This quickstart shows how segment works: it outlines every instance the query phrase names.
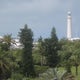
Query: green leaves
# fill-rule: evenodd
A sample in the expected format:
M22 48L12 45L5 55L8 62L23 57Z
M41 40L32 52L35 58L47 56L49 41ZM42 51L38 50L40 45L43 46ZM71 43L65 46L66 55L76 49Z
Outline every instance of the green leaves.
M33 31L32 33L31 29L28 28L26 24L23 29L20 29L19 35L21 44L23 45L22 59L22 71L24 75L28 77L36 75L35 74L33 62L32 52L33 40Z
M58 55L58 38L57 37L55 28L53 28L51 32L51 38L48 38L44 40L45 46L45 53L47 61L47 64L51 67L56 67L58 63L59 58Z

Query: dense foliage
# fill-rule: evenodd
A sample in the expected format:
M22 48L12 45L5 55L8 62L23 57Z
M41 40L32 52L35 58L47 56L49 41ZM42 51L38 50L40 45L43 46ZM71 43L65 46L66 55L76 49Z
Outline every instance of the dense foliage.
M51 67L56 67L58 63L59 59L58 54L58 38L57 37L55 28L53 28L51 32L51 37L46 39L45 39L44 43L45 41L45 53L47 61L47 64Z
M16 44L11 35L11 34L4 35L2 39L0 39L0 80L38 80L40 79L45 76L47 77L46 78L41 80L44 80L48 77L49 77L49 79L53 75L54 71L52 73L50 72L47 71L54 68L56 68L58 72L59 67L60 68L64 68L66 72L71 74L72 73L71 69L72 69L74 65L75 69L75 74L78 75L78 68L80 64L80 40L71 41L66 39L60 39L59 41L56 33L56 29L53 27L51 32L51 36L48 38L44 38L40 37L37 42L37 44L33 45L33 33L31 29L30 30L26 24L21 30L20 28L19 36L20 42L22 47L19 49L13 49L11 48L11 44ZM46 75L50 74L51 75L51 76L46 76ZM42 77L40 78L40 75L42 75ZM63 71L60 71L61 75L62 74L61 72ZM34 77L36 78L33 78Z
M20 41L23 46L22 53L22 71L24 75L28 77L36 75L35 74L33 62L32 52L33 42L33 31L32 33L31 29L28 28L26 24L23 29L21 29L19 33Z

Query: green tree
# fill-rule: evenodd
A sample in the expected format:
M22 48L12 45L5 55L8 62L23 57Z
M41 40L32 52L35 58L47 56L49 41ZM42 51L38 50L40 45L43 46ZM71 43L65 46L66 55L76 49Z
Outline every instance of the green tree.
M33 62L32 52L33 42L33 31L32 33L31 29L28 28L26 24L23 29L20 29L19 35L21 44L23 45L23 49L21 50L23 50L22 55L22 64L23 68L22 66L23 74L28 77L33 76L35 76L35 72Z
M17 64L15 60L15 57L13 55L12 50L10 50L11 45L12 41L11 35L3 35L5 36L1 39L0 46L0 80L6 79L10 77L11 74L14 69L14 68Z
M73 54L73 42L69 41L65 39L61 39L59 43L61 44L61 48L59 52L58 51L60 58L61 63L60 61L61 66L66 67L64 68L68 71L67 72L71 73L71 70L72 62L71 58Z
M15 42L12 38L11 36L13 35L9 34L6 34L8 35L4 35L2 41L3 45L2 43L2 49L6 51L10 50L11 45L12 44L10 43L15 44Z
M45 55L45 49L44 42L41 36L40 37L38 40L38 50L41 55L41 66L45 64L46 64Z
M73 41L73 45L74 45L73 49L73 53L72 57L71 57L73 61L73 65L75 66L76 71L76 75L78 75L78 67L80 63L80 40L75 40L77 41Z
M10 62L11 64L11 59L8 51L3 51L0 46L0 80L6 79L10 77L11 73L11 65Z
M49 38L45 39L45 51L46 55L47 63L50 67L56 67L58 63L59 59L58 52L58 38L57 37L55 28L52 28L51 34L51 38Z

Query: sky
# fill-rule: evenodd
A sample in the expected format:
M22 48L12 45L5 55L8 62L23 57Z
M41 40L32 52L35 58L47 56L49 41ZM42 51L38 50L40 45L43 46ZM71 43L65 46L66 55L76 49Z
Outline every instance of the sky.
M80 0L0 0L0 36L2 36L8 34L12 34L13 37L17 37L18 36L18 32L20 32L20 29L25 27L24 26L26 23L30 29L31 27L31 31L32 30L34 34L34 38L36 39L40 37L41 35L44 38L46 38L50 36L51 29L54 27L56 28L56 32L59 39L64 38L62 37L66 37L67 27L67 14L68 10L70 10L72 14L72 33L73 37L80 37L80 8L79 10L80 4Z

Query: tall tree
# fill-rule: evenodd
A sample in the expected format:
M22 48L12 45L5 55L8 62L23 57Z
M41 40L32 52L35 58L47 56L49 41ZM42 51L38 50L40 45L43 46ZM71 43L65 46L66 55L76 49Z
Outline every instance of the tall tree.
M22 58L22 64L23 68L22 66L23 70L23 74L28 77L30 76L34 76L35 74L33 62L32 54L33 40L33 31L32 33L31 29L28 28L26 24L23 29L20 29L19 35L21 44L23 45L23 49Z
M58 42L58 38L56 34L56 30L53 26L51 33L51 39L53 40L57 43Z
M58 55L58 38L57 37L55 28L53 26L51 33L51 38L45 39L45 48L46 54L47 62L50 67L56 67L58 63L59 58Z

